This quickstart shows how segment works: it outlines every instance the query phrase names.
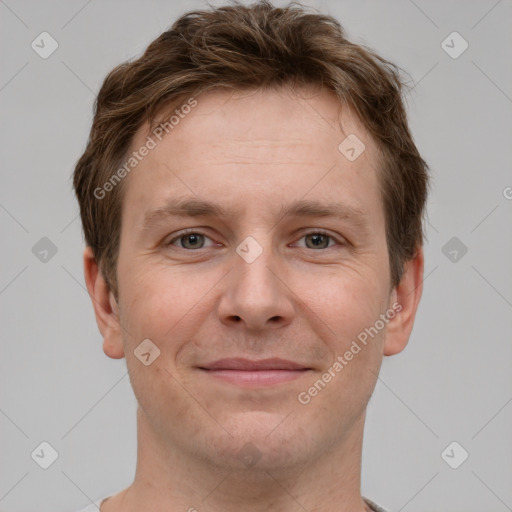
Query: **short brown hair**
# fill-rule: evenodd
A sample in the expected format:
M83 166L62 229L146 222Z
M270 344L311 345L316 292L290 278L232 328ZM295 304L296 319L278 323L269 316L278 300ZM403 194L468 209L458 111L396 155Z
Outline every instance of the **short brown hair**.
M331 16L308 12L300 3L293 2L281 9L264 0L250 5L244 5L235 0L231 5L186 13L151 43L140 58L119 65L107 75L96 100L93 123L85 152L78 161L74 173L74 187L78 199L86 244L90 246L106 281L117 298L116 266L120 242L122 191L122 182L99 200L95 191L109 180L124 160L136 131L147 122L151 127L162 110L214 87L247 90L292 85L320 85L336 93L342 103L351 106L379 147L381 158L379 176L386 219L386 233L392 285L399 284L405 262L415 257L416 249L423 244L422 218L427 196L428 166L418 152L409 129L402 96L406 83L401 79L400 69L367 47L349 42L339 22Z

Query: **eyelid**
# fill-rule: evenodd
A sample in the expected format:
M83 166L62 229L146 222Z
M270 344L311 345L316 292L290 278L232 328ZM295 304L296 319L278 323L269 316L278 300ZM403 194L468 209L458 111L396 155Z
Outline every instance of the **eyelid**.
M306 236L316 234L323 235L335 241L335 245L341 246L348 245L344 238L339 235L335 235L328 231L324 230L320 228L306 228L306 231L302 231L300 235L299 240ZM334 246L330 246L325 249L333 247ZM310 248L304 247L308 250ZM315 250L314 248L310 250Z
M326 236L335 241L335 245L342 246L346 246L349 242L341 236L336 236L325 230L320 228L305 228L299 232L300 234L299 240L309 235L318 234ZM175 234L172 239L163 243L166 247L172 245L182 237L188 234L198 234L213 241L214 240L200 229L202 228L188 228ZM203 247L199 249L186 249L182 247L177 248L190 252L196 252L202 249L206 249L209 247ZM332 245L322 250L325 250L333 247ZM306 246L301 248L309 249ZM216 241L214 245L219 245ZM309 250L315 250L314 248ZM321 253L322 249L319 250Z
M173 236L174 237L167 242L164 242L164 246L170 246L181 238L188 234L196 234L201 235L213 241L213 239L202 231L201 232L201 228L189 228L179 232ZM191 252L195 250L186 249L182 247L177 247L180 249ZM198 251L205 248L197 249L194 251ZM218 245L218 243L215 244Z

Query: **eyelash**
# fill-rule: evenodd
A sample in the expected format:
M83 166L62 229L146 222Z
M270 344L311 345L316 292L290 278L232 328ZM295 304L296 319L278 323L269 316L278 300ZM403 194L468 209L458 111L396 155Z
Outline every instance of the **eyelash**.
M211 239L208 235L196 229L191 228L180 233L164 245L167 247L173 245L173 243L189 234L195 234L203 236ZM336 242L336 245L342 246L347 244L342 242L338 239L329 233L320 229L316 229L305 233L300 237L301 239L309 235L323 235ZM207 248L192 249L188 249L181 247L176 247L179 249L190 252L196 252ZM332 248L334 246L329 246L325 248L319 250L324 250ZM302 247L305 249L309 249L308 247ZM310 249L311 250L317 250L315 249Z

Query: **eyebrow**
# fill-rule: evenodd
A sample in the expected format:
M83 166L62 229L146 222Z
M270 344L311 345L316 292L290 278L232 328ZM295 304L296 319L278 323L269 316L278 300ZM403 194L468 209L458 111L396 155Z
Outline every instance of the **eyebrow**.
M172 217L215 217L219 218L236 217L240 213L227 210L215 203L194 198L178 198L168 200L165 205L148 212L144 217L141 230L146 231L151 229L156 225L165 220ZM349 221L359 228L365 231L368 226L368 218L362 210L351 205L340 203L326 203L316 200L300 200L288 205L283 205L277 213L279 220L286 216L299 217L331 217Z

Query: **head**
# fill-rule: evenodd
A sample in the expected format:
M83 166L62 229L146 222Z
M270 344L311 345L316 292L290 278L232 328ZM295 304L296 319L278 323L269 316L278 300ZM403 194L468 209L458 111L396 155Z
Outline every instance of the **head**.
M276 467L311 460L361 426L383 356L400 352L408 341L420 297L423 267L422 222L427 190L427 166L413 143L403 102L403 85L398 68L371 50L348 41L339 22L328 16L307 12L297 4L280 9L264 1L252 6L235 5L185 14L151 44L139 59L118 66L107 76L98 95L89 141L73 177L87 246L85 254L86 278L107 355L126 358L134 391L150 428L183 451L222 464L235 464L239 451L249 444L263 454L260 467ZM226 379L215 363L228 358L291 360L299 369L282 382L262 386ZM142 364L138 347L151 354Z

